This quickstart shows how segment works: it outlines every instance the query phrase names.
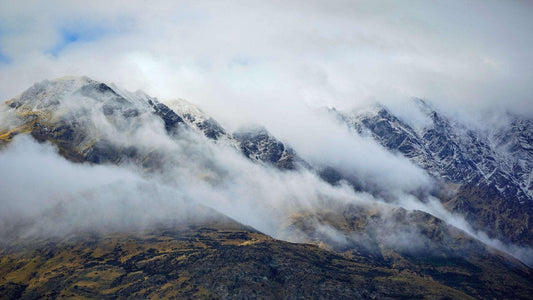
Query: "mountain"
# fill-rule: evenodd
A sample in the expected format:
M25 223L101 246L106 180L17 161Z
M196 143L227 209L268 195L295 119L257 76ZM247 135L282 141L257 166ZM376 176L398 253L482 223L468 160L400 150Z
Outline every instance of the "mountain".
M520 244L533 246L533 225L530 217L533 210L532 161L533 127L531 121L518 116L511 116L507 125L495 130L477 128L439 111L421 99L415 99L418 109L427 117L427 124L417 127L409 125L409 120L402 120L385 107L377 105L363 113L348 113L331 110L338 120L359 134L370 137L392 152L399 153L426 170L438 180L447 185L440 197L450 210L464 215L479 230L487 231L490 236Z
M77 166L97 166L134 172L142 184L134 184L125 199L119 196L121 190L105 185L103 189L110 192L106 201L117 198L123 202L133 201L132 206L117 206L133 210L140 206L141 213L116 211L99 198L105 194L100 190L84 190L66 195L53 191L51 198L42 197L46 205L42 213L36 207L0 222L8 228L0 231L0 296L8 298L64 297L77 296L91 298L151 297L204 298L336 298L345 299L430 298L527 298L532 294L533 270L515 258L485 244L466 232L426 212L404 208L373 196L354 176L348 177L332 167L316 166L306 161L291 147L260 126L249 126L232 133L200 109L184 100L162 102L141 92L132 93L85 77L67 77L36 84L17 97L7 101L0 130L0 156L23 136L53 145L61 156ZM518 122L509 129L495 131L490 137L501 137L495 145L492 139L481 140L473 134L459 137L456 125L439 115L432 128L420 130L411 127L384 108L380 108L374 114L350 115L334 111L339 120L362 134L367 134L392 151L403 153L443 182L444 187L459 186L457 193L443 193L441 199L450 209L464 213L484 228L493 224L485 219L479 221L477 209L496 218L504 232L516 233L519 224L526 228L524 238L515 233L512 240L527 241L529 222L511 217L529 217L529 212L515 208L530 203L520 198L506 198L514 188L499 189L490 177L479 178L477 163L489 168L491 162L497 166L504 150L510 152L507 163L521 166L520 172L509 173L502 165L502 174L515 181L527 197L522 184L531 163L525 123ZM102 212L106 218L149 215L150 222L139 225L133 220L118 228L97 224L104 221L94 218L86 227L74 226L84 213L83 209ZM260 228L254 229L226 216L231 205L246 220L261 216ZM53 226L66 219L69 226L62 232L48 235L35 226ZM141 203L134 202L135 194L145 192L150 196ZM150 205L158 206L165 217L149 214ZM192 210L178 205L182 199L189 205L199 204ZM215 202L195 202L195 198L215 198ZM131 188L126 182L119 181L123 189ZM163 193L169 202L157 201ZM497 213L491 206L502 202ZM206 218L203 210L211 205L210 212ZM478 144L485 153L470 148ZM273 237L260 232L264 227ZM120 177L129 177L131 173L120 173ZM20 198L27 194L14 190ZM91 201L104 207L90 206ZM8 202L6 208L18 207Z
M0 295L4 298L17 298L21 299L71 297L94 298L188 298L233 299L256 298L373 299L422 298L435 299L449 298L458 299L483 298L489 296L517 298L527 298L531 291L531 281L523 277L530 271L519 266L515 271L497 276L510 286L505 287L482 269L469 271L469 263L465 261L443 262L437 267L422 273L403 267L392 268L380 261L360 261L342 256L309 244L294 244L273 239L254 230L230 221L219 221L176 227L155 229L140 233L115 233L102 236L93 234L79 235L61 240L33 242L37 250L11 250L2 253L0 268ZM451 276L455 270L462 272L461 277ZM444 280L433 280L427 273ZM504 270L508 267L500 262L498 266Z
M86 161L94 163L119 163L125 160L133 160L141 163L147 168L157 164L157 153L140 153L140 148L133 146L117 148L112 136L107 136L106 128L98 128L100 119L104 118L111 121L112 130L132 135L140 126L134 125L147 117L151 121L163 121L165 130L172 135L181 130L196 130L213 140L224 139L242 152L248 158L287 169L294 169L294 152L267 132L264 128L243 129L232 135L226 132L216 121L183 100L174 100L170 104L174 109L141 92L134 94L115 89L85 77L67 77L52 81L46 81L36 84L19 96L6 102L21 120L21 125L11 129L0 136L3 141L10 141L16 134L29 133L38 141L50 141L57 145L62 155L74 161ZM94 106L101 110L95 114L93 110Z

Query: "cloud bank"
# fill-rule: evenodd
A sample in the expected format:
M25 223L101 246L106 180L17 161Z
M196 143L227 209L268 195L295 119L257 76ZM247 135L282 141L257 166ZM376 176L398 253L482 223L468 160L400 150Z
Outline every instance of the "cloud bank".
M323 181L315 174L306 170L286 172L251 162L227 145L207 143L204 137L184 131L178 140L168 142L174 145L164 150L165 164L160 173L147 173L128 163L120 166L72 163L59 156L54 146L36 143L30 136L19 136L0 153L0 188L3 192L0 220L0 242L9 244L12 240L57 237L77 232L107 232L136 230L161 225L207 220L217 217L217 211L243 224L251 226L274 237L296 242L308 241L306 235L293 229L290 218L297 215L324 211L335 208L340 212L349 207L364 210L370 208L386 215L395 207L426 212L439 218L487 244L531 264L532 250L507 244L489 238L482 232L475 232L461 216L449 213L438 200L432 198L424 202L409 194L409 183L404 191L396 190L395 197L387 200L362 192L356 192L346 184L332 186ZM389 247L411 251L424 251L429 239L408 225L398 226L386 217L382 219L387 228L377 224L374 229L383 231L378 236L380 242ZM340 232L319 222L311 223L325 240L341 245L347 242L346 237L362 239L348 232ZM152 135L157 134L160 124L147 123L152 129ZM375 243L367 238L361 241L363 245Z
M100 81L113 82L130 90L141 89L160 98L182 97L200 105L216 118L230 124L254 120L269 126L283 122L282 114L302 105L348 108L375 101L394 103L412 97L426 98L442 106L461 110L498 109L510 110L532 116L531 102L533 91L528 87L532 79L533 60L531 56L533 21L530 17L531 3L527 1L431 1L413 1L408 4L391 1L268 1L200 1L190 2L160 1L153 3L142 1L129 1L127 6L106 1L81 2L71 1L0 1L0 99L12 97L34 82L66 75L87 75Z

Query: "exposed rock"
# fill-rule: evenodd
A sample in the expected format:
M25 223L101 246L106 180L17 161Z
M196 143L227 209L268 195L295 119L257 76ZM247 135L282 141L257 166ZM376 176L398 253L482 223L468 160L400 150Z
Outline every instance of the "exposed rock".
M270 163L281 169L296 169L296 162L297 158L295 152L290 148L288 148L281 142L274 137L267 131L263 128L254 128L252 129L244 129L233 134L233 138L239 143L239 146L244 155L253 160Z
M523 120L515 115L510 127L501 129L495 133L472 128L437 111L424 101L416 100L422 112L426 114L431 126L415 129L393 114L385 107L378 105L372 111L361 114L347 114L332 110L339 120L363 135L369 135L390 151L400 153L427 171L436 178L448 183L458 184L462 186L462 191L472 189L484 195L483 201L476 200L476 212L466 210L466 206L454 205L457 201L447 202L450 209L464 215L481 230L488 230L493 237L512 242L531 245L533 230L529 221L522 223L533 212L533 201L531 184L533 168L533 151L531 147L533 140L533 127L530 120ZM499 209L511 212L494 218L481 217L490 214L497 202ZM497 228L503 222L507 229L503 231ZM523 227L526 227L528 237L524 237ZM463 197L469 192L462 192ZM445 203L450 198L444 197Z

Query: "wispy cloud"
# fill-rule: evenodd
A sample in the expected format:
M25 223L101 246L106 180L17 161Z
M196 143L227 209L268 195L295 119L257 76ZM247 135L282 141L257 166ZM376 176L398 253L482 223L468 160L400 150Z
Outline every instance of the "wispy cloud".
M301 102L313 105L330 105L345 108L373 101L391 102L410 97L422 97L449 107L474 110L490 108L507 109L532 116L530 101L533 61L529 53L533 43L533 21L530 17L531 4L526 2L414 1L407 5L389 1L317 1L268 2L256 1L238 2L198 1L190 3L163 1L156 2L130 1L127 6L102 0L85 3L66 1L26 1L22 2L2 1L0 12L0 25L6 32L0 39L4 56L12 58L12 63L0 73L0 98L6 99L13 96L34 82L67 74L86 75L103 81L114 82L131 90L142 89L161 98L182 97L201 104L215 114L226 115L227 106L237 107L252 120L261 115L256 108L263 108L269 103L272 114L279 114L286 102ZM228 122L245 121L228 117Z

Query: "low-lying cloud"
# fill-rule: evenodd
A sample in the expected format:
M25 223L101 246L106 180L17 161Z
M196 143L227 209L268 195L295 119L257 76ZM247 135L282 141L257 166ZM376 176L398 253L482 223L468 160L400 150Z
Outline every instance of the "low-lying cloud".
M161 134L173 147L162 149L165 156L164 164L160 171L147 173L132 164L120 165L95 165L72 163L59 156L56 149L49 144L39 144L28 136L18 136L0 153L2 202L0 241L7 242L17 239L60 236L79 231L116 231L141 229L160 224L186 222L213 218L216 213L206 213L204 208L212 209L274 237L296 241L304 241L308 238L300 232L291 230L291 215L309 212L318 212L327 207L341 208L345 205L382 208L385 215L391 207L399 206L409 210L420 210L436 216L492 246L530 263L531 250L503 244L473 230L465 220L446 211L436 198L424 203L406 191L397 190L396 198L384 200L366 193L356 193L347 183L332 187L309 170L281 171L275 168L251 162L229 145L222 143L216 144L193 132L183 131L177 140ZM422 250L429 241L419 233L408 226L389 225L379 236L381 242L394 248L409 247L410 251ZM324 236L325 240L340 244L346 243L346 232L338 232L324 224L316 223L316 230ZM152 136L163 133L163 125L147 122L144 126L151 128ZM393 233L387 232L387 228L394 228Z
M22 136L17 138L0 154L1 172L2 208L0 222L0 240L5 241L19 238L60 236L77 231L95 231L137 229L165 221L186 221L187 211L192 209L191 203L175 190L145 179L132 171L114 166L103 166L71 163L58 155L56 149L48 144L39 144L30 137Z

